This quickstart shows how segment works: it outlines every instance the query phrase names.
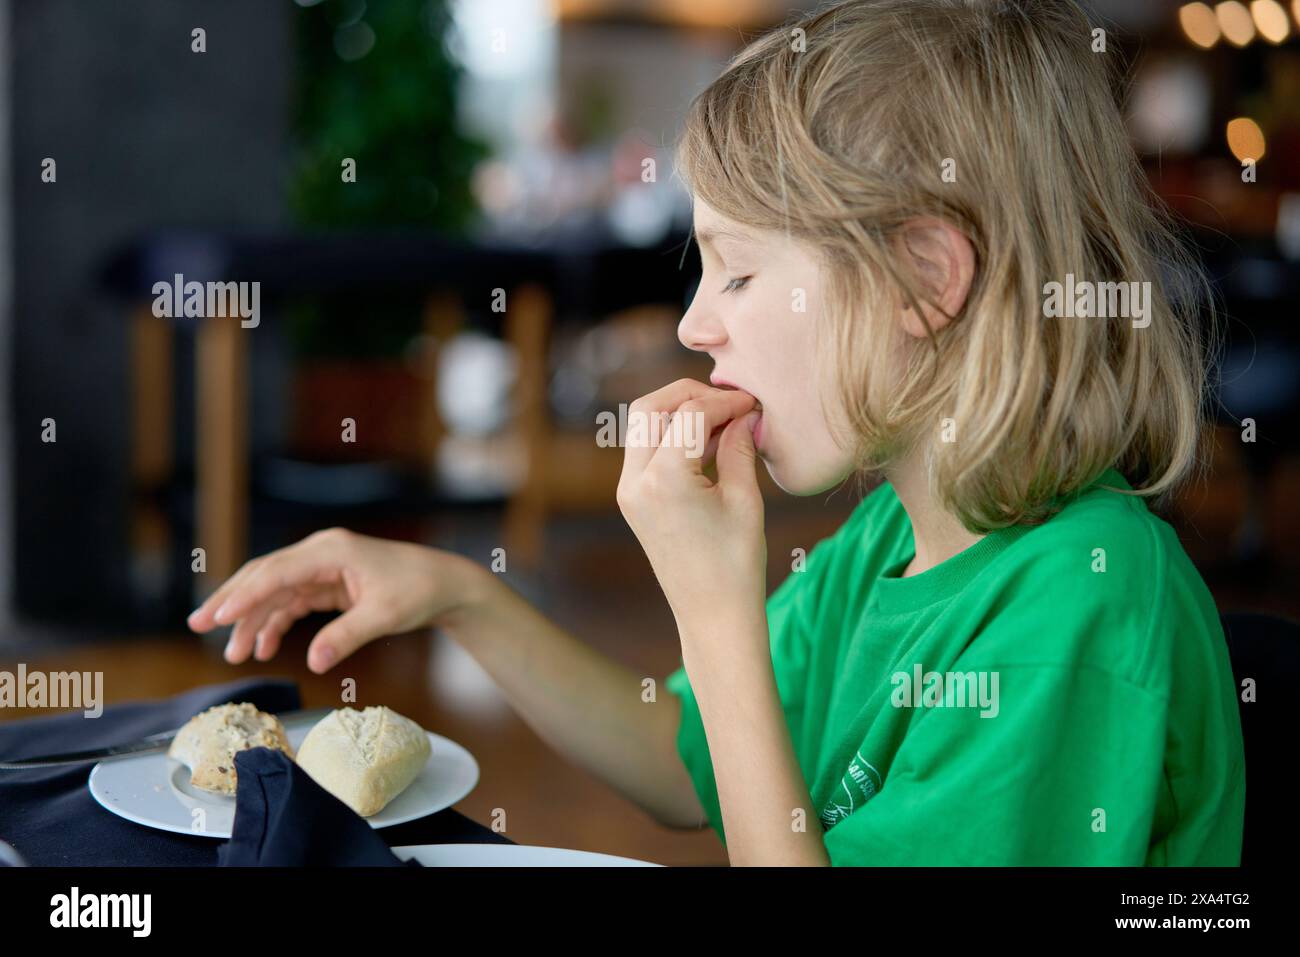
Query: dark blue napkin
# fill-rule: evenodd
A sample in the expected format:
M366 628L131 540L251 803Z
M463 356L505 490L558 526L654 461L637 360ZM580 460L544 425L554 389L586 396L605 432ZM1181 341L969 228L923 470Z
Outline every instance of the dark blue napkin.
M318 784L282 751L261 747L235 753L237 780L236 810L231 839L217 851L220 866L419 866L417 861L402 862L389 850L388 846L362 817Z
M0 838L8 842L33 866L129 865L192 866L216 864L216 843L213 839L168 832L135 824L104 809L93 799L86 784L93 763L17 771L0 771ZM87 718L80 712L0 723L0 759L13 760L125 743L180 726L202 710L229 701L249 701L262 711L277 713L300 708L300 694L291 680L256 678L197 688L168 699L125 703L106 707L98 718Z

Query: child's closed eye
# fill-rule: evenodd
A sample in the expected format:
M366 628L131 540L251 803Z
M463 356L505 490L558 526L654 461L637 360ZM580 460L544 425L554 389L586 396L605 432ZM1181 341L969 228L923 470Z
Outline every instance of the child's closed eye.
M737 290L743 287L753 277L749 276L733 278L721 292L725 293Z

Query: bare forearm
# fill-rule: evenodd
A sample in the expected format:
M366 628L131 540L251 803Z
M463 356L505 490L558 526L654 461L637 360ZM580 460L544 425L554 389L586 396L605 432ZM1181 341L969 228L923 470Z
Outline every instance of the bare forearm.
M628 797L661 822L671 826L696 827L703 825L703 812L675 746L681 706L676 696L657 689L653 700L646 700L644 678L565 632L489 572L475 578L475 597L438 624L485 668L520 715L551 746Z
M768 651L766 618L761 610L718 620L695 633L688 624L682 634L688 670L704 724L713 765L730 860L733 865L828 865L821 832L785 721ZM749 642L730 641L730 649L744 643L755 650L752 654L724 656L713 651L719 629L752 631Z

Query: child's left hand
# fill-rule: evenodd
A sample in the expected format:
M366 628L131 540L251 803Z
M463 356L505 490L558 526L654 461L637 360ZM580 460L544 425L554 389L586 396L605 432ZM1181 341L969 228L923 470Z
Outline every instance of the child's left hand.
M698 425L699 446L709 439L705 452L674 442L674 433L666 430L658 442L627 444L617 497L621 512L642 544L681 628L689 621L694 628L706 627L712 615L722 620L738 609L762 608L765 597L766 553L762 496L756 477L756 453L752 436L754 397L742 391L719 389L684 378L635 401L629 409L629 421L638 413L645 417L692 416L691 425ZM705 470L716 443L716 482ZM724 432L713 442L712 431L725 424Z

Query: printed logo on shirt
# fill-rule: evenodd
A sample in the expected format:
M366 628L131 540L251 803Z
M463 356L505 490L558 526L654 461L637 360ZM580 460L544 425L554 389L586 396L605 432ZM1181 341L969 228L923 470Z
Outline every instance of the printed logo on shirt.
M871 799L880 789L882 782L879 771L864 759L857 751L838 787L833 792L819 815L824 829L829 830L855 810Z

